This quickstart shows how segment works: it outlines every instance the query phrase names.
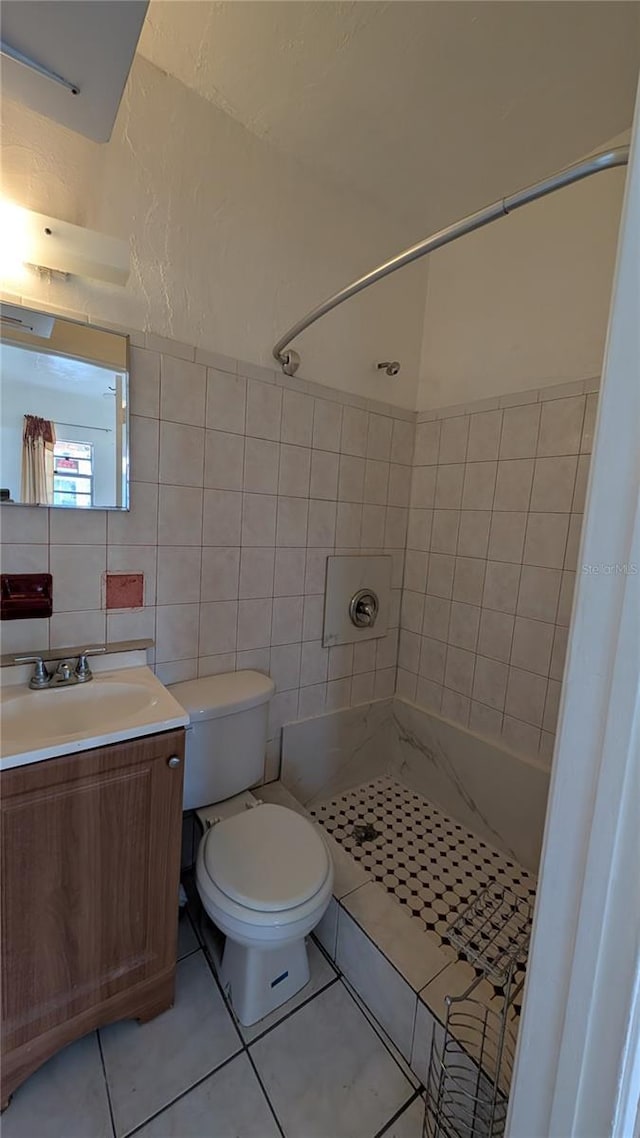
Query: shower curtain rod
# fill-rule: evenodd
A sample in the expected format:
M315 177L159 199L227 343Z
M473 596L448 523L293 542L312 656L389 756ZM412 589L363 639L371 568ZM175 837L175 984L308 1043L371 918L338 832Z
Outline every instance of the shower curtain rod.
M294 376L300 364L300 354L287 346L300 334L334 308L393 272L437 249L512 212L519 207L601 171L628 164L629 146L621 146L600 153L568 167L544 180L501 199L435 233L364 275L328 298L290 328L275 344L272 354L286 375Z

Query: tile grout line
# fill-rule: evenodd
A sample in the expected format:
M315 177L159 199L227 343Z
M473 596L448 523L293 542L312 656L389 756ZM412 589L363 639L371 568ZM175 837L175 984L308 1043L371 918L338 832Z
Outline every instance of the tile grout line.
M404 1113L411 1107L416 1100L422 1098L422 1090L418 1087L401 1108L396 1111L383 1127L376 1132L373 1138L381 1138L388 1133L390 1127L401 1118Z
M101 1065L105 1086L108 1107L113 1136L117 1138L117 1134L110 1087L106 1069L106 1065L105 1061L100 1033L100 1029L96 1029L96 1035Z

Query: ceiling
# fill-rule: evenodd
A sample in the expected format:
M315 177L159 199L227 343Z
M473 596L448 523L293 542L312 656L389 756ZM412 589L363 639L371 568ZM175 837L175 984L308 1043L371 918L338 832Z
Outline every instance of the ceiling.
M138 47L141 54L243 124L248 130L328 180L368 198L403 222L418 236L564 166L630 126L640 57L640 5L632 2L483 2L332 2L152 0Z

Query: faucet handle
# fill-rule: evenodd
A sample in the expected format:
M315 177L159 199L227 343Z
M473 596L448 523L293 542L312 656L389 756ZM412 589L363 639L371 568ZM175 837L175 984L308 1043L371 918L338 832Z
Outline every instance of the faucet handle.
M106 650L105 647L99 647L97 648L84 650L79 654L75 670L76 677L81 681L85 681L92 678L92 673L87 658L89 656L104 654Z
M50 675L46 667L43 657L39 655L32 655L28 656L14 657L15 664L26 663L34 663L35 666L33 674L29 682L29 686L33 688L41 688L49 685Z

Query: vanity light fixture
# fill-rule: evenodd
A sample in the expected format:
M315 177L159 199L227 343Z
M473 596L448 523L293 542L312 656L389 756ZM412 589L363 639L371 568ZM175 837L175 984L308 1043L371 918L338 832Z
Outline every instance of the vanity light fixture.
M70 274L106 281L113 284L124 285L129 277L129 250L127 242L45 215L27 209L4 199L0 204L0 277L4 280L19 279L27 265L52 274Z

